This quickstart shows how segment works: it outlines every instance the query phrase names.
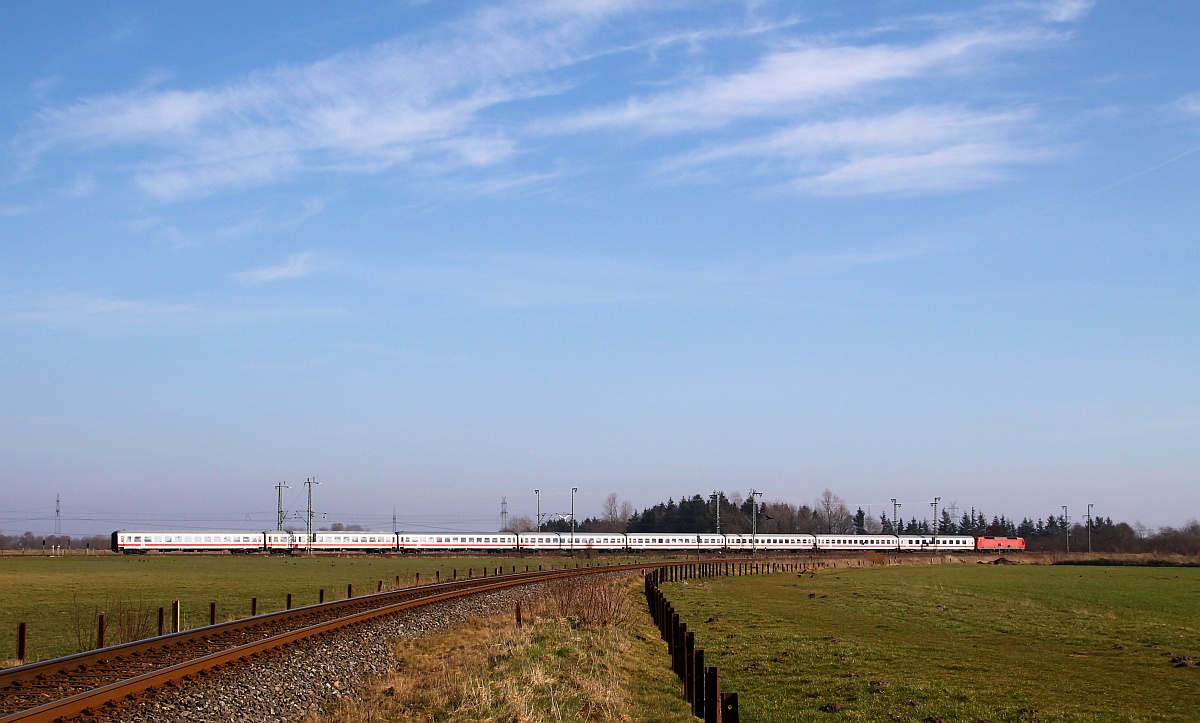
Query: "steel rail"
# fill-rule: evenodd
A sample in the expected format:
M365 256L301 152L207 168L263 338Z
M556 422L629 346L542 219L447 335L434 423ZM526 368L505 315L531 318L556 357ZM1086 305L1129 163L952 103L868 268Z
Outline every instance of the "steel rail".
M391 614L476 594L545 581L592 574L640 570L665 565L660 562L534 572L440 584L371 595L307 607L307 612L348 607L347 603L375 600L379 606L281 633L121 680L1 717L0 723L47 723L94 712L103 707L161 686L230 664L246 660L300 641ZM266 618L294 613L305 613L306 607L271 614L160 637L25 666L19 681L36 680L48 671L60 671L68 667L99 665L170 645L171 639L178 645L209 637L221 627L227 632L255 626L245 624L249 619L262 623ZM384 598L394 598L401 592L411 595L415 592L426 594L410 599L388 602Z
M87 666L116 657L135 657L144 653L182 646L219 635L251 630L275 623L292 621L327 614L345 608L376 604L385 599L403 599L426 594L434 590L455 590L472 589L497 579L519 579L536 580L556 571L534 571L497 576L466 579L398 589L257 615L162 635L29 664L0 671L0 695L10 688L46 675Z

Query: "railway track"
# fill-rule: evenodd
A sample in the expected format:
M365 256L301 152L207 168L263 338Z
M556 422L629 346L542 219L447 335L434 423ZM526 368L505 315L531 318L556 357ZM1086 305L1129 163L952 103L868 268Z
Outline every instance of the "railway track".
M136 699L147 691L176 683L224 666L240 664L303 640L418 607L527 584L581 575L658 567L663 563L654 563L512 574L389 591L227 622L0 671L0 723L44 723L92 714L128 699Z

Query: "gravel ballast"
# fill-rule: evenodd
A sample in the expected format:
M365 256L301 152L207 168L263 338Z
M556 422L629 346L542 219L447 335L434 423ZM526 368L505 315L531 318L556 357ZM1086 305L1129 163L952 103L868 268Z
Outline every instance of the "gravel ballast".
M344 697L354 695L366 682L395 668L394 641L399 638L411 639L429 635L471 618L515 610L515 604L538 594L551 584L543 582L432 604L299 643L240 665L217 670L175 687L160 689L119 709L106 708L91 720L110 722L155 723L183 721L277 723L298 721L309 711Z

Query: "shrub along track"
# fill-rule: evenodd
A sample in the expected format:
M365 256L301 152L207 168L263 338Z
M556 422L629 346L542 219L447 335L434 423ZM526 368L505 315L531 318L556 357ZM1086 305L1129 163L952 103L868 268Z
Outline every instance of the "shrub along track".
M0 723L41 723L99 712L103 706L138 697L149 690L176 683L223 666L246 664L252 659L314 637L420 607L459 599L468 596L581 575L663 567L662 562L502 575L379 593L242 619L0 671Z

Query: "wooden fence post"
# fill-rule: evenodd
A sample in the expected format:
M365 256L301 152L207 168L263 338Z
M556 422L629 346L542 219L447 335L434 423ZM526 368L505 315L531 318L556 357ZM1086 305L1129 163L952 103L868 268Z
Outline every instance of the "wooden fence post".
M27 626L25 622L18 623L16 655L16 659L23 663L26 658L27 630Z
M97 622L97 648L105 648L106 626L105 612L99 612Z

